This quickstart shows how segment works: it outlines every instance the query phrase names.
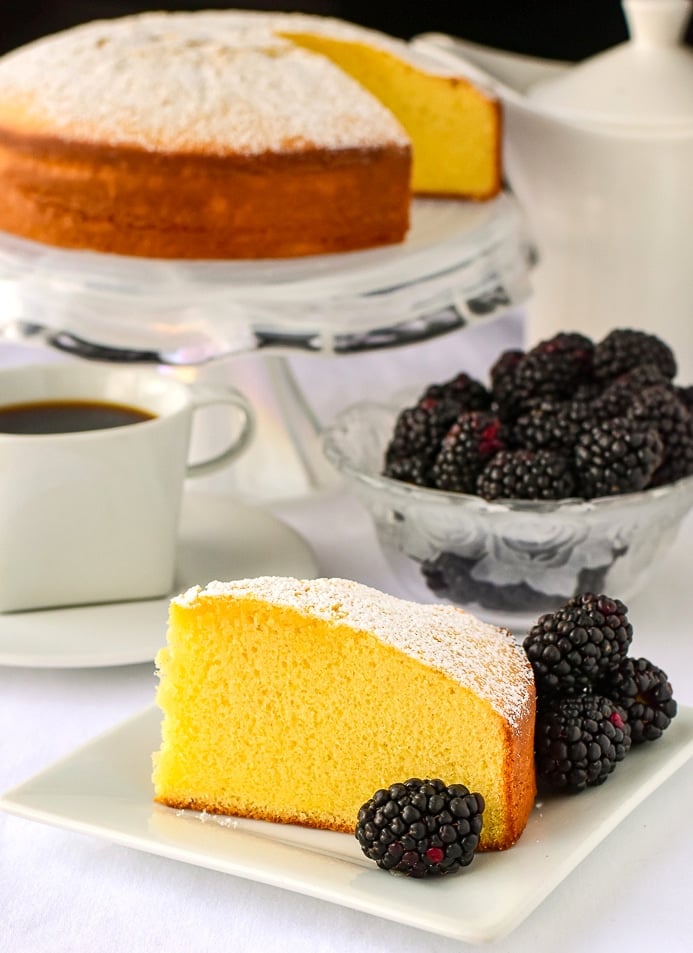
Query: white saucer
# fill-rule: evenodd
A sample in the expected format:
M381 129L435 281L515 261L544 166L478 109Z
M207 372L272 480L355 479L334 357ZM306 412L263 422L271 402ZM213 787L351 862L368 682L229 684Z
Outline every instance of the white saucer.
M164 644L169 598L151 600L17 613L0 615L0 665L42 668L72 668L126 665L152 661L159 647ZM193 493L184 498L180 529L180 546L174 594L196 584L203 585L214 579L227 580L265 575L288 575L311 579L317 572L316 562L308 544L293 530L262 509L244 505L222 496Z

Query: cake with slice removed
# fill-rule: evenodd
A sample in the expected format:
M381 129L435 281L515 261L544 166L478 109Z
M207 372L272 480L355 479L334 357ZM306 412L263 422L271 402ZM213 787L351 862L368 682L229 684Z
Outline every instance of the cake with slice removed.
M343 252L401 243L408 233L413 194L486 198L499 190L499 103L460 77L408 66L409 46L384 35L334 18L237 10L154 12L83 24L36 41L0 57L0 231L54 246L152 258L193 259L275 259ZM359 77L343 47L365 65ZM310 49L322 36L326 50Z

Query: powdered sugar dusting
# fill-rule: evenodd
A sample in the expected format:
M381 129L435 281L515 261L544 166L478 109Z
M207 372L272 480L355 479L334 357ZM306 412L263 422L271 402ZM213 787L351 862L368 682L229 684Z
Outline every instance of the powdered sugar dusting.
M288 577L262 577L230 582L212 581L205 588L193 587L172 601L188 607L202 599L220 597L253 597L335 623L342 622L359 631L370 632L383 642L444 673L488 700L496 710L512 724L516 725L527 710L533 678L530 666L521 647L507 631L483 622L471 614L450 605L412 603L349 580L329 579L300 580Z
M0 58L0 121L31 131L51 132L79 141L98 141L153 150L255 155L270 151L302 151L310 147L333 149L390 145L408 147L408 138L392 114L358 84L322 56L297 47L276 33L280 30L360 31L338 21L296 14L266 14L243 11L205 11L194 13L152 13L89 23L37 41Z

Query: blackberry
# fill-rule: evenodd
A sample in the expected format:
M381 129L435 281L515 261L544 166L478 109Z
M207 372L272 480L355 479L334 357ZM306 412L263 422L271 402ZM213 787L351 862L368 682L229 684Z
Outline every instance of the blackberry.
M466 411L481 410L488 410L491 405L491 395L483 383L462 372L453 378L441 384L431 384L424 393L423 399L432 397L440 401L443 407L452 417L451 423L460 414Z
M626 658L633 634L626 607L621 601L602 594L583 593L570 599L557 611L543 614L529 631L522 644L533 669L539 699L561 695L568 696L593 689L597 682Z
M450 491L472 494L476 492L476 479L488 460L496 453L505 446L502 427L498 418L487 412L471 411L460 415L443 439L441 446L432 468L432 480L435 487Z
M403 409L398 415L389 444L386 449L385 459L387 464L393 460L409 457L427 457L432 461L447 430L456 417L449 419L445 413L441 413L440 401L433 398L425 398L415 405Z
M663 444L658 432L644 423L628 417L618 417L595 424L579 437L575 450L575 467L580 495L588 499L640 491L646 487L663 459Z
M480 794L471 793L463 784L446 785L441 779L425 780L412 778L402 783L397 783L376 792L359 810L355 835L365 855L383 869L402 873L415 878L445 875L470 864L478 845L483 824L484 800Z
M561 595L550 595L536 590L523 581L505 584L475 578L475 569L485 558L483 553L475 557L444 551L422 562L421 573L429 589L441 597L462 605L476 604L497 611L511 611L538 612L546 609L547 605L557 607L563 603Z
M615 417L632 416L634 410L640 406L643 393L653 387L661 388L668 393L674 394L674 388L658 367L653 364L643 364L621 375L604 389L593 403L594 418L600 422Z
M582 400L558 401L544 398L516 419L511 436L516 446L535 450L542 449L559 450L572 454L578 438L593 419L593 410L590 402Z
M514 379L515 371L523 358L525 351L518 349L509 349L502 352L491 368L489 374L491 385L491 394L494 408L503 420L509 420L513 418L516 409L514 395L515 384Z
M584 694L576 697L556 699L539 710L535 728L535 764L538 784L551 790L566 793L578 793L588 787L601 785L613 771L617 763L623 760L631 746L630 728L624 711L610 699L596 694Z
M669 386L659 384L645 388L634 402L630 412L630 417L657 431L663 443L662 461L651 477L650 485L657 486L664 485L693 474L693 416Z
M383 472L384 476L417 486L432 487L431 462L427 453L419 456L398 457L386 462Z
M659 739L677 713L677 704L673 696L673 690L666 673L647 659L627 657L617 668L609 672L599 687L624 710L631 730L632 744L638 744Z
M676 377L677 367L674 355L670 347L658 337L643 331L625 328L613 330L594 347L594 376L597 381L608 384L620 376L644 364L650 364L656 366L667 380L672 380Z
M482 471L477 480L477 494L488 500L500 499L553 500L566 498L573 495L575 488L575 481L570 462L566 456L554 451L546 450L529 450L521 449L500 451L495 455Z
M592 341L583 334L573 333L560 333L538 344L525 354L514 370L514 399L522 409L534 398L543 398L564 399L570 397L575 387L591 378L594 346Z
M647 387L659 385L665 385L672 386L668 377L658 365L653 363L646 363L639 365L617 378L613 385L619 386L635 394Z
M692 415L693 413L693 385L689 385L687 386L680 386L674 388L676 395Z
M621 418L627 418L637 397L627 388L615 384L605 389L598 397L593 400L591 407L591 419L586 422L593 425L603 424L611 420Z
M657 385L671 386L658 367L652 364L644 364L622 374L612 381L600 386L597 394L593 395L591 402L591 415L594 422L603 422L618 417L627 417L639 399L642 392L645 388Z
M601 393L604 388L591 379L587 379L577 384L572 393L572 399L587 402L595 400Z

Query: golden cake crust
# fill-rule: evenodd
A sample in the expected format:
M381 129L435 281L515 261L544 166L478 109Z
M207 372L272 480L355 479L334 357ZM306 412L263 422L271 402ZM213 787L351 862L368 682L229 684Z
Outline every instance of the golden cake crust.
M153 154L140 149L69 143L36 135L20 137L0 129L0 228L26 238L66 248L82 248L123 255L162 258L230 259L281 258L344 251L402 241L409 226L408 207L402 200L408 189L410 163L407 151L396 147L325 152L311 148L288 155L229 156Z

